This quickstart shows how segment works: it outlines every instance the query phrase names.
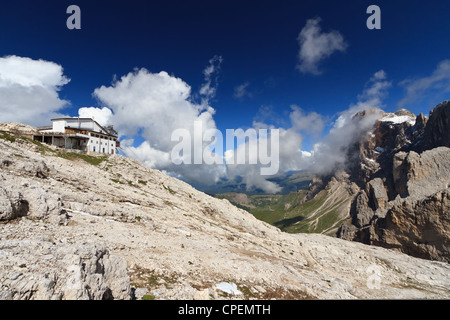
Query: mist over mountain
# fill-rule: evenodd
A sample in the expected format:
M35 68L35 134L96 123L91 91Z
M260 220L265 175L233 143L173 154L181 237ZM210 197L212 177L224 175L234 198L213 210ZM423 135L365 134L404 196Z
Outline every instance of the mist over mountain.
M211 195L220 194L229 192L244 193L250 195L274 194L272 193L260 188L248 188L243 178L238 176L233 179L234 180L224 179L219 180L215 185L204 185L191 183L195 188ZM307 190L313 178L313 173L306 171L294 171L274 176L267 179L267 180L276 184L281 187L281 191L276 194L287 194L301 190Z
M332 152L326 161L327 166L317 162L316 168L326 168L304 176L303 184L293 184L286 194L248 193L243 188L237 193L230 187L216 197L227 199L257 217L289 233L321 233L346 239L398 250L422 258L449 262L450 241L447 232L449 225L450 149L450 101L444 101L429 112L430 116L416 115L404 109L388 114L378 109L370 109L348 113L345 121L347 131L352 133L349 144L336 142L335 146L340 152ZM338 136L328 135L324 141L334 141ZM279 176L286 181L295 181L286 176Z
M446 231L450 225L450 221L448 217L450 184L450 101L444 101L431 110L429 117L414 114L404 109L400 110L395 113L385 113L375 110L360 111L352 117L356 123L365 122L375 114L379 118L371 127L356 138L354 143L346 151L346 165L328 174L319 175L311 184L305 200L315 199L322 190L331 190L346 189L347 206L341 209L343 214L349 217L339 228L337 236L346 239L395 249L422 258L446 261L450 261L450 239ZM333 191L327 195L333 196Z

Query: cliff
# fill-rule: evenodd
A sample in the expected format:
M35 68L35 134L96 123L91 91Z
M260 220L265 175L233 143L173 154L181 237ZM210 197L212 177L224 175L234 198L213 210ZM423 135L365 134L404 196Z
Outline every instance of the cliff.
M394 249L421 258L450 262L449 245L450 212L448 202L450 179L450 100L436 106L427 118L421 114L417 116L404 109L392 114L383 113L370 131L353 144L348 152L349 164L346 170L351 179L339 182L345 185L352 183L357 185L359 189L354 195L348 210L349 220L338 229L337 236L341 238ZM312 186L311 190L321 190L316 186ZM321 189L327 184L322 183ZM355 116L365 116L360 114Z

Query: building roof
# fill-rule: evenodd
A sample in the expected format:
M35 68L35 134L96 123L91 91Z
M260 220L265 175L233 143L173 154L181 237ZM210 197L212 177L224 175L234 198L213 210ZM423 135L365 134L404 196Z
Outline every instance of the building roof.
M64 117L60 118L56 118L50 120L52 121L59 120L88 120L96 122L93 118L89 118L73 117Z
M60 118L56 118L50 120L53 122L53 121L62 120L78 120L87 121L91 121L98 125L104 132L108 132L107 135L118 136L118 135L117 131L112 128L112 126L109 127L111 127L111 131L106 129L96 121L94 119L90 118L71 117L64 117ZM109 132L113 131L116 134L112 134Z

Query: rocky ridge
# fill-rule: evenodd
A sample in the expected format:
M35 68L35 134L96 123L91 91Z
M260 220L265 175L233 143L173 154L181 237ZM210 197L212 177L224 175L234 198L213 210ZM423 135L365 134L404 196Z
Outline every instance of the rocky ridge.
M434 108L428 118L421 114L417 116L406 110L401 110L393 114L382 113L371 130L357 140L348 150L348 157L354 160L345 168L341 168L334 176L324 178L322 184L312 186L310 194L321 190L334 179L340 184L350 186L357 191L350 195L351 204L347 213L350 219L341 226L337 233L338 237L393 249L421 258L450 262L450 209L448 199L450 191L450 101L445 101ZM343 170L351 179L339 179Z
M379 298L450 298L450 266L446 263L415 258L396 251L316 234L287 234L255 218L250 214L233 206L226 200L215 199L164 173L147 168L137 161L117 155L95 157L66 153L30 140L25 136L34 128L15 124L0 124L0 299L272 299L291 299L314 298L322 299ZM224 283L237 290L223 291Z

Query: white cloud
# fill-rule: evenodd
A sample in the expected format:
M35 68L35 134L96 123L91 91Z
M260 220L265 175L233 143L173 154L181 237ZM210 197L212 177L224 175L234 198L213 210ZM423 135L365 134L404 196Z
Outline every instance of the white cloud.
M301 31L297 39L300 46L300 50L298 55L299 63L297 67L301 73L310 73L314 75L318 75L322 73L319 69L319 65L321 61L327 58L337 51L344 52L348 46L343 37L338 31L322 32L320 25L321 18L308 19L305 26Z
M250 84L249 82L246 82L234 88L233 98L241 99L245 97L250 97L252 96L250 92L249 93L248 88Z
M310 152L301 150L303 138L302 133L311 134L318 134L322 132L327 118L313 111L308 112L293 104L289 116L290 123L284 125L287 129L280 126L283 122L277 119L278 116L270 106L262 106L257 114L253 123L253 128L258 129L262 128L279 130L279 139L277 148L279 151L278 161L279 169L279 173L300 170L309 169L312 156ZM228 173L229 177L238 176L242 177L248 188L256 187L261 189L268 193L276 193L281 191L281 187L275 183L268 180L268 176L261 176L260 172L261 164L251 166L247 165L240 165L228 166Z
M392 82L387 80L387 73L383 70L379 70L372 76L366 84L362 93L358 97L359 103L365 103L369 102L373 105L377 105L377 107L381 107L381 100L385 97L387 93L387 89L392 86Z
M307 151L302 151L304 150L300 151L302 156L303 157L308 158L312 156L312 153Z
M125 75L108 87L103 86L94 90L94 95L102 103L112 109L114 114L111 120L118 128L122 134L130 137L142 130L143 137L147 137L149 142L156 141L160 148L168 148L171 144L170 140L171 132L177 128L185 128L190 129L193 125L193 121L197 119L203 119L207 127L216 127L212 118L215 109L190 102L191 92L190 86L180 79L170 75L166 72L152 73L145 69L139 69Z
M171 141L172 132L180 128L184 129L194 136L194 121L201 121L204 130L216 128L214 118L215 110L209 106L192 102L191 87L182 80L164 72L152 73L143 68L123 76L110 86L103 86L95 90L94 94L102 104L111 107L112 115L104 109L96 110L103 115L107 115L122 136L122 145L125 154L142 162L150 167L159 169L192 183L211 184L216 183L221 177L230 179L240 176L248 189L259 188L269 193L279 192L282 188L267 179L271 177L261 175L261 168L268 166L258 162L254 164L232 164L230 160L245 147L246 159L254 159L256 155L250 152L246 142L224 152L221 156L227 163L222 165L192 164L176 165L172 163L171 152L176 142ZM370 108L382 108L382 100L391 84L387 79L385 72L381 70L372 76L359 96L356 104L350 106L348 110L341 112L333 127L323 141L316 144L311 152L301 150L302 132L319 134L323 129L327 118L315 112L308 112L295 105L291 106L290 123L288 128L277 127L272 123L264 123L272 120L273 110L268 107L261 107L261 115L257 115L251 129L279 129L279 140L274 149L278 148L279 152L277 164L280 173L295 170L309 169L319 173L329 172L346 165L348 147L365 131L371 127L378 116L376 112L364 118L354 118L355 113ZM138 137L144 141L137 146L132 139ZM206 68L205 74L212 74L213 68ZM94 115L92 107L83 109ZM265 138L258 137L257 143ZM188 152L187 157L193 156Z
M191 87L182 80L170 75L166 72L152 73L145 69L140 69L129 73L117 80L110 86L105 86L95 89L94 94L101 104L109 107L112 111L112 115L109 119L121 136L125 136L129 139L138 136L144 140L140 145L134 147L130 140L121 145L126 155L137 159L150 167L166 171L194 182L212 183L225 174L224 167L217 165L174 165L171 160L171 152L176 143L171 140L172 133L177 129L186 129L194 137L194 121L201 121L204 130L217 128L213 117L215 110L209 106L192 102ZM212 69L206 69L205 74L211 75Z
M279 129L279 139L276 148L278 151L278 159L271 159L278 162L279 173L298 170L306 169L309 161L304 160L311 157L311 153L300 150L303 139L301 132L321 131L326 118L314 112L307 112L296 106L291 106L292 111L289 116L290 123L288 128L276 127L275 122L278 126L281 122L276 119L276 115L272 108L268 106L262 106L257 114L253 123L253 129ZM246 184L248 189L257 188L261 189L268 193L276 193L281 191L281 187L275 183L268 180L269 176L262 176L260 172L261 167L267 167L260 163L252 165L227 165L229 179L235 176L241 176ZM246 152L247 157L250 157L248 143L239 146L237 152L244 148ZM227 151L226 154L228 160L235 154ZM258 144L261 140L264 144L264 138L258 137L257 142ZM269 144L270 150L275 149Z
M108 106L112 110L112 115L104 108L86 108L80 109L80 115L84 113L92 115L99 114L109 119L122 136L122 147L126 155L136 159L153 168L168 172L173 175L194 183L209 184L217 182L221 177L232 178L238 175L242 177L248 188L260 188L268 192L276 192L280 190L279 186L267 180L267 176L261 175L261 168L269 166L258 163L253 165L247 164L232 165L226 164L185 164L177 165L173 164L171 157L172 148L178 143L171 140L172 133L177 129L185 129L194 137L194 121L201 121L204 130L216 128L214 118L215 110L209 106L192 102L191 87L180 79L169 75L165 72L152 73L145 69L140 69L125 75L116 81L110 86L103 86L94 90L94 95L102 105ZM280 141L275 147L279 147L280 161L280 170L288 170L299 168L301 135L293 129L280 129ZM225 150L221 158L227 160L234 156L246 144L237 146L232 150ZM214 72L215 68L207 68L204 73L209 76ZM259 128L275 128L259 122ZM138 146L133 139L144 140ZM254 158L255 154L247 154L247 159ZM192 157L188 150L187 157ZM203 147L210 143L204 142ZM305 113L306 118L310 116Z
M63 116L58 112L64 107L70 103L59 98L58 91L71 80L63 75L63 68L56 63L43 60L35 60L26 57L10 56L0 58L0 121L7 122L19 122L37 126L49 124L49 118Z
M112 112L109 108L105 107L101 108L91 107L83 107L78 110L79 116L83 118L91 118L93 119L101 125L104 126L109 125L111 121L112 116L113 116Z
M218 77L217 75L220 70L221 64L223 60L222 56L215 55L214 57L210 59L208 65L203 72L205 80L199 91L200 95L203 96L202 101L202 105L207 105L211 102L209 101L214 98L216 94L218 85Z
M126 144L121 143L122 147L124 148L127 155L141 162L147 166L151 168L166 168L171 166L171 160L168 153L151 147L148 141L145 141L137 147L135 147L131 144L128 143Z
M425 77L414 79L407 79L399 83L404 87L406 91L406 96L398 103L399 107L403 107L410 103L416 102L420 102L423 98L426 93L430 91L434 91L434 94L444 94L450 92L450 60L447 59L440 62L436 68L431 75Z
M358 95L358 102L352 105L346 110L338 114L339 116L330 131L323 140L313 146L312 157L306 158L309 163L309 169L320 174L328 174L333 172L337 169L345 169L349 162L348 150L352 145L372 128L375 122L381 115L379 111L383 108L382 100L387 94L387 89L391 86L391 82L387 80L386 74L382 69L373 75L368 82L363 90L362 94ZM354 116L359 112L363 112L364 116Z
M291 107L292 112L290 114L290 118L292 125L295 130L300 131L308 132L309 134L316 135L322 132L325 124L326 118L323 116L313 111L314 112L307 113L299 107L293 104Z

